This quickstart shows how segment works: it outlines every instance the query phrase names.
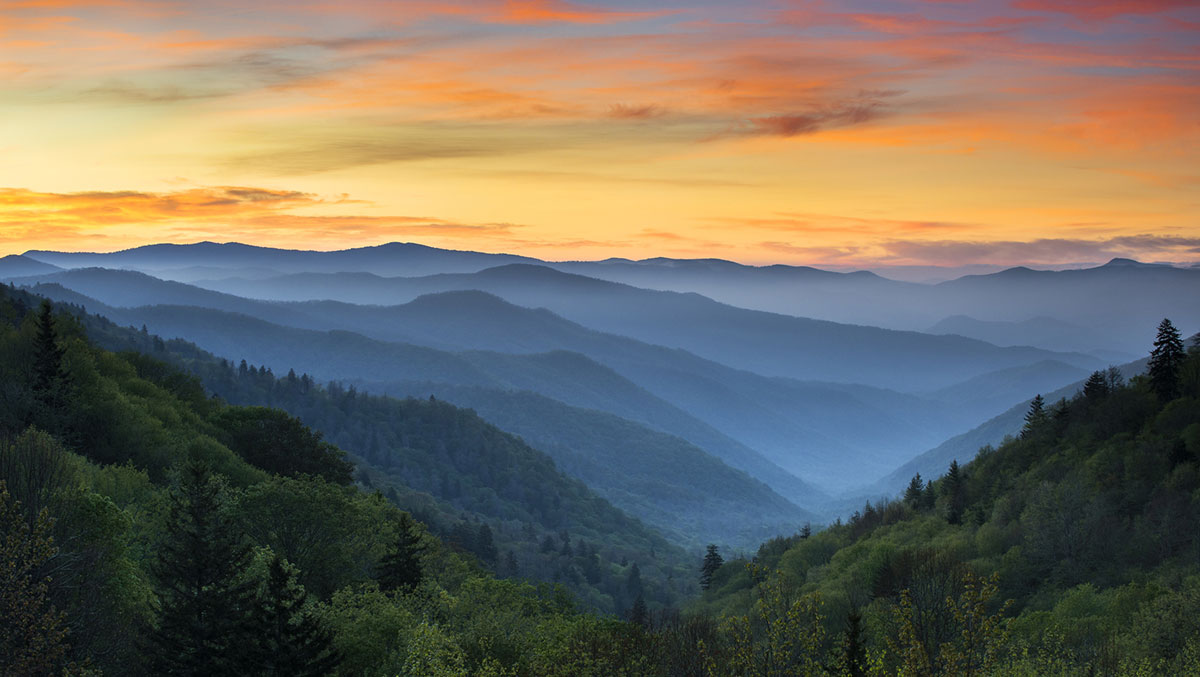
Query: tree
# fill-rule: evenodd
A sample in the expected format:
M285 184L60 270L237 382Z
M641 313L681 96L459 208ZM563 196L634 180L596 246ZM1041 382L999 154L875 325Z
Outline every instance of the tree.
M943 481L942 490L948 500L947 507L947 521L953 524L960 524L966 504L965 482L956 459L953 460Z
M718 569L723 565L724 561L718 550L718 546L714 544L709 544L701 566L700 585L703 590L708 590Z
M630 598L635 599L644 595L644 589L640 574L640 570L638 565L635 561L631 566L626 581L626 590Z
M1082 392L1085 400L1092 402L1099 401L1109 394L1109 389L1108 380L1105 372L1101 371L1094 371L1089 377L1085 383Z
M1184 345L1179 332L1168 319L1164 319L1159 326L1148 366L1148 371L1152 389L1164 403L1177 397L1179 393L1179 372L1185 357Z
M836 660L837 674L844 677L865 677L868 673L868 660L861 613L856 609L852 609L847 616L846 624L837 648Z
M33 371L34 380L32 389L35 405L31 422L61 438L66 430L68 394L68 378L63 366L65 352L58 341L52 304L48 301L43 301L36 322L37 332L34 340Z
M295 569L275 554L269 563L266 581L258 596L257 605L249 628L257 645L255 674L306 677L317 677L331 673L340 662L340 656L332 649L332 635L306 607L307 593L298 582Z
M252 465L277 474L290 476L304 474L319 476L332 483L346 485L351 482L352 464L345 460L343 451L322 439L322 434L311 430L299 420L280 410L261 407L230 407L221 412L212 420L220 431L220 441Z
M919 471L914 476L905 492L903 500L911 507L915 509L919 508L921 504L922 494L924 487Z
M649 621L649 611L643 596L638 594L629 612L629 618L630 622L644 629L648 627Z
M474 551L481 561L493 567L497 564L499 555L494 540L493 533L489 525L482 523L477 532L474 541Z
M1048 417L1045 411L1045 400L1041 394L1037 394L1031 401L1029 410L1024 418L1025 423L1020 436L1025 437L1046 421Z
M4 481L0 479L0 674L9 675L53 674L59 672L68 653L67 634L63 614L52 607L49 600L48 581L38 571L57 552L50 534L53 524L44 508L39 512L32 528L26 521L19 503L12 498Z
M422 540L416 524L407 513L402 513L399 520L396 539L391 548L380 561L377 570L377 579L382 590L389 591L411 592L419 585L424 576L424 568L421 560L427 549Z
M151 634L148 650L152 673L186 675L235 675L253 673L256 638L248 630L247 617L254 604L251 586L241 575L251 561L249 547L241 540L226 513L223 485L202 462L191 462L182 469L178 486L171 492L165 539L159 548L158 560L152 571L159 582L161 610L158 626Z

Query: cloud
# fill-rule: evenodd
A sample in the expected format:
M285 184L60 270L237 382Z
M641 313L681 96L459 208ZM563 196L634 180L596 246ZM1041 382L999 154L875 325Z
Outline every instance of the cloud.
M608 116L613 118L624 119L643 120L657 118L663 116L666 112L662 107L655 105L641 105L637 106L622 104L613 104L608 111Z
M1154 14L1179 9L1196 8L1196 0L1017 0L1012 6L1020 9L1067 14L1083 20L1102 20L1124 15L1139 15Z
M434 217L395 215L317 215L294 213L299 209L362 204L342 196L324 198L304 192L253 187L225 186L192 188L173 192L105 191L53 193L14 188L0 188L0 244L33 240L72 247L76 239L92 241L124 237L149 231L172 241L203 239L242 239L248 241L335 241L348 237L361 241L386 241L400 237L421 236L443 238L507 238L523 226L510 223L463 223Z
M981 263L1005 265L1070 263L1075 262L1098 262L1120 257L1148 260L1177 259L1193 259L1195 254L1200 251L1200 237L1186 237L1145 234L1112 237L1103 239L1074 239L1046 238L1027 241L890 241L880 245L885 252L884 261L907 264L950 265Z

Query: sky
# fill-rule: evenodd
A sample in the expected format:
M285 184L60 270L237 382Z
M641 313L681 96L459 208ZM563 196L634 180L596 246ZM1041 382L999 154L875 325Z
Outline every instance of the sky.
M565 0L288 0L178 2L173 0L0 0L0 255L35 249L110 251L156 242L238 241L267 246L328 250L398 241L560 260L664 256L847 267L991 264L1052 266L1122 257L1186 263L1200 261L1200 0L918 0L571 3Z

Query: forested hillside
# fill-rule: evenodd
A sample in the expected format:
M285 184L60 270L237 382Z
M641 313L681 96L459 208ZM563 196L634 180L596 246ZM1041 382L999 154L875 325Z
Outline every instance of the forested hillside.
M554 469L548 459L464 411L438 403L363 398L361 406L384 407L386 416L405 416L405 464L386 494L356 487L345 454L282 411L229 405L206 395L195 378L140 353L118 354L91 346L77 317L36 306L37 297L5 290L0 298L0 439L0 629L0 674L311 674L555 674L590 651L575 646L626 626L576 612L576 603L565 587L501 581L488 571L523 563L488 524L510 524L541 549L530 557L576 575L587 607L654 606L675 589L668 579L691 569L670 568L679 557L667 543ZM449 529L459 542L443 543L394 504L418 503L433 520L457 514L458 504L435 501L412 486L434 475L417 458L450 457L460 474L437 479L457 484L466 505L486 509L495 521L455 520ZM324 393L329 401L348 406L341 393ZM128 331L107 324L110 339ZM166 344L146 334L151 351ZM541 571L507 571L535 579Z
M751 562L729 562L717 570L710 590L696 610L721 617L749 612L754 669L744 674L824 674L802 666L810 660L841 665L842 674L987 675L1200 675L1200 348L1186 353L1178 333L1164 321L1147 374L1125 382L1118 371L1096 372L1075 396L1050 403L1035 397L1020 437L982 453L971 464L952 463L947 474L933 482L914 476L902 500L865 506L848 520L814 534L777 539L763 545Z
M914 476L903 499L865 506L847 521L765 541L752 559L724 561L717 545L681 567L665 542L538 459L538 453L466 412L432 400L393 400L218 361L183 341L168 342L85 315L57 314L24 292L7 291L0 303L0 521L2 672L20 674L628 675L1197 675L1200 664L1200 348L1187 352L1176 330L1164 321L1146 374L1127 381L1116 371L1094 373L1078 394L1049 403L1036 397L1021 435L932 481ZM224 380L228 396L313 410L299 415L341 421L346 439L378 438L356 472L340 450L279 409L230 406L200 386ZM497 578L489 568L508 576L561 577L575 590ZM627 622L578 609L626 608ZM92 346L81 323L100 344L137 349L117 353ZM696 584L706 592L692 601L679 593ZM443 539L397 506L409 507ZM356 422L389 422L357 430ZM189 364L203 380L179 370Z

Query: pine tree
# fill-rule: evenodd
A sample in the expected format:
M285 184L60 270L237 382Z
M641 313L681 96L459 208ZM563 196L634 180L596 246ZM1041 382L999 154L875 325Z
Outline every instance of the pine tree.
M410 592L416 588L424 578L424 567L421 560L427 549L421 538L421 534L415 521L406 513L402 513L398 524L396 540L390 550L381 560L377 569L377 579L381 589L385 591L399 591L405 593Z
M718 548L714 543L707 546L707 551L702 563L700 578L700 587L704 590L708 590L718 569L723 565L724 561L719 553Z
M649 622L649 611L643 596L638 594L631 608L629 614L629 618L630 622L644 629L648 628Z
M1082 392L1084 398L1091 402L1097 402L1107 396L1109 392L1108 380L1105 373L1101 371L1095 371L1089 377L1085 383Z
M1045 409L1045 400L1041 394L1037 394L1031 401L1029 409L1024 418L1025 423L1021 433L1021 437L1026 437L1044 423L1048 419Z
M626 590L630 598L636 599L636 598L644 595L644 589L640 574L640 570L638 565L635 561L631 566L626 581Z
M491 566L495 566L498 560L499 555L494 540L493 534L491 529L485 522L480 526L476 534L474 552L483 562Z
M924 488L924 484L918 471L914 476L905 492L903 500L913 509L917 509L921 506L922 493Z
M252 674L255 658L254 637L248 630L248 615L254 606L252 584L241 577L250 562L250 549L239 537L224 509L223 488L204 463L192 462L182 469L178 487L171 493L165 540L160 547L157 564L152 568L159 584L161 609L158 626L151 634L147 651L152 673L176 675L229 675Z
M801 529L799 535L802 540L805 540L811 537L812 532L811 523L806 523Z
M254 669L254 674L304 677L318 677L331 673L340 662L340 657L332 647L332 635L306 607L307 593L297 580L297 572L276 554L268 565L268 574L263 588L260 592L249 630L257 645L257 654Z
M33 370L34 381L32 391L36 405L30 422L61 438L65 432L67 393L68 382L63 363L65 353L58 340L52 306L49 301L43 301L36 320L37 332L34 343Z
M1179 332L1168 319L1164 319L1159 325L1156 338L1149 362L1148 369L1152 389L1163 403L1172 400L1179 395L1179 372L1185 357L1184 345Z
M848 613L845 629L842 634L838 649L837 661L838 675L845 677L867 677L868 665L865 640L861 614L854 608Z
M943 493L948 497L947 514L947 521L953 524L960 524L965 506L965 482L956 459L953 460L943 481Z

